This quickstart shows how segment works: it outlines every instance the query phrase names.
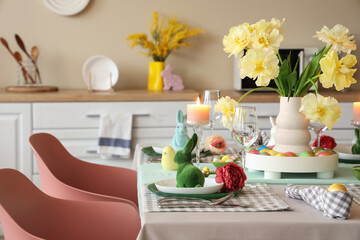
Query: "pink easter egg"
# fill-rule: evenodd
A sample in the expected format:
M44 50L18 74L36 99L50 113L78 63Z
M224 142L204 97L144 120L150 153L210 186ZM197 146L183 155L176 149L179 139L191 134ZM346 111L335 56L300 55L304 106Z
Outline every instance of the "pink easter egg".
M257 150L253 149L248 152L248 153L253 154L257 154L258 155L261 153Z
M295 153L291 152L285 152L286 155L290 157L297 157L297 155Z
M315 156L319 157L333 155L329 152L320 152Z

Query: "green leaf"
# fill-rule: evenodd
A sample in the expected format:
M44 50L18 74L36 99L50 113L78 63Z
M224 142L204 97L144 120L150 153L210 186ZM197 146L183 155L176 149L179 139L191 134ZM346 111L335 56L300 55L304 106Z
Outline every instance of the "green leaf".
M320 71L320 67L319 62L324 55L329 49L329 46L328 48L324 47L319 53L315 54L311 61L308 64L305 68L300 77L298 83L295 87L296 90L294 94L294 97L302 96L303 95L307 92L309 88L308 89L309 85L311 88L311 83L310 85L306 83L308 79L313 77L317 75Z
M295 69L293 72L288 75L286 80L288 84L288 86L290 90L291 91L289 91L287 96L290 97L291 97L292 91L298 79L297 76L297 72Z

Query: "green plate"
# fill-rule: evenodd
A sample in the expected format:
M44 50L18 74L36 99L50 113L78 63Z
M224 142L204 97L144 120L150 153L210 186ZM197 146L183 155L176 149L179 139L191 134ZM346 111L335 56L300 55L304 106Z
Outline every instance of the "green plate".
M147 187L150 191L160 196L165 197L190 197L206 199L217 199L225 196L229 194L230 193L222 193L204 194L183 194L165 193L160 191L156 188L155 183L151 183L153 184L149 184ZM239 192L240 190L239 191L235 191L235 194Z

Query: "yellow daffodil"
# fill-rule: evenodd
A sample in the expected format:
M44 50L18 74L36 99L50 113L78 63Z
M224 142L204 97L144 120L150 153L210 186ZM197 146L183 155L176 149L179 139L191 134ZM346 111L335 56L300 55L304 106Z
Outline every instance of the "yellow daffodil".
M249 42L249 38L250 32L248 23L244 23L244 24L237 26L231 28L228 35L224 36L223 40L224 50L226 53L230 53L229 58L231 55L235 55L237 57L242 57L243 55L244 50L247 46Z
M340 24L337 24L331 29L325 26L319 31L317 31L315 36L314 37L329 45L331 44L332 45L332 49L336 51L341 51L346 53L350 53L352 49L353 50L356 50L355 40L353 40L355 36L349 36L350 32L348 28Z
M236 101L232 99L228 96L225 97L223 97L218 100L214 107L214 110L222 113L222 120L221 120L224 127L230 129L233 116L234 116L234 108L241 105Z
M325 97L318 94L317 95L310 93L303 97L301 106L299 111L303 113L307 119L317 122L322 123L326 125L328 129L332 129L334 123L340 118L341 114L341 108L338 104L338 102L335 98L331 97Z
M334 85L337 91L343 90L345 88L350 87L350 85L356 83L356 81L353 76L357 69L351 69L356 65L357 61L355 55L349 54L339 60L338 55L336 51L330 50L320 61L320 65L322 73L319 78L319 82L320 81L324 88L329 88Z
M278 76L279 71L279 67L278 65L279 61L273 50L270 48L263 49L252 49L248 50L245 56L239 60L240 77L243 78L248 77L256 80L256 86L267 86L271 80Z

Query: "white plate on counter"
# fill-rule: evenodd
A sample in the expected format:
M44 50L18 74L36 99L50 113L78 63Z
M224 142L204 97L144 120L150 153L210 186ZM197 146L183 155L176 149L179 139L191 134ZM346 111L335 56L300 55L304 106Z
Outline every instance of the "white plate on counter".
M118 80L119 72L117 66L114 61L107 57L102 55L95 55L86 60L83 66L82 72L83 78L88 87L90 86L90 79L91 81L91 88L94 90L108 90L116 84Z
M214 178L205 178L205 180L204 187L188 188L179 188L175 186L177 182L175 178L170 178L172 179L166 179L155 182L155 184L158 190L165 193L186 194L210 194L218 192L222 189L223 185L223 183L216 183Z

